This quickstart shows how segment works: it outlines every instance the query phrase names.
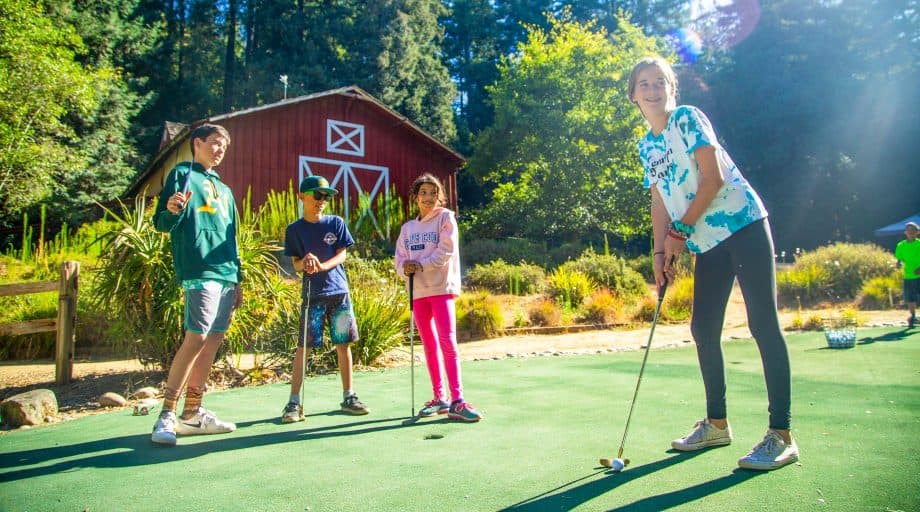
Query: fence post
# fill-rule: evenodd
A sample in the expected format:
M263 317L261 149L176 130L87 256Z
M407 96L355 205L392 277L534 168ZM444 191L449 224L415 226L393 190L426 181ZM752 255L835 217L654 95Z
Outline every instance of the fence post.
M78 285L80 265L78 261L64 261L61 267L59 286L59 300L57 322L55 357L56 368L55 380L58 385L69 383L72 377L73 360L75 336L75 327L77 304Z

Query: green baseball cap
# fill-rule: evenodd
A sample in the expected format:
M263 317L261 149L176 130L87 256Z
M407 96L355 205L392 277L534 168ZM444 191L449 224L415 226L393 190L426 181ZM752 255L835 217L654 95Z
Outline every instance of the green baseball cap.
M337 190L331 187L327 179L321 176L313 175L305 178L300 182L299 191L302 193L308 193L318 191L333 195L338 194Z

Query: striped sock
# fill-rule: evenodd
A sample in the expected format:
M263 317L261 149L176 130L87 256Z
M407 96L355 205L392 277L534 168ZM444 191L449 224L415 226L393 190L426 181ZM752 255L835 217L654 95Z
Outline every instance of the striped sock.
M180 390L167 387L164 392L163 412L175 412L180 395Z
M203 390L189 387L187 388L182 416L183 419L189 419L193 417L197 414L202 402L203 396Z

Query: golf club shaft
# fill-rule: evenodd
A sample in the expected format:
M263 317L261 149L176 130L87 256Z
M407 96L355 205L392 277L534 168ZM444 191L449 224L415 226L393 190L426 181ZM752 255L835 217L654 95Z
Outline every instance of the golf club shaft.
M414 373L415 362L414 355L414 307L413 303L414 299L414 272L408 275L408 292L410 312L410 384L411 392L410 413L410 417L415 416L415 393L414 386L415 382Z
M628 415L622 439L617 454L617 458L622 458L622 456L630 425L631 419L648 357L656 325L659 317L668 282L666 280L659 290L657 306L654 314L651 327L648 341L641 365L637 382Z
M307 341L309 326L310 303L310 299L312 292L312 283L309 275L307 275L307 289L306 307L304 311L303 344L301 358L302 367L300 395L301 415L303 415L305 395L305 383L307 372L307 358L306 354L307 348Z

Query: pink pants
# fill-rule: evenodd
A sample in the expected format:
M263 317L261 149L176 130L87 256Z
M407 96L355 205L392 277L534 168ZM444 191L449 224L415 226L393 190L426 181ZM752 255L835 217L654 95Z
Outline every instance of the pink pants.
M423 346L434 398L445 401L445 395L441 370L442 362L447 376L452 401L463 399L460 366L457 348L456 333L456 316L453 295L440 295L413 300L413 314Z

